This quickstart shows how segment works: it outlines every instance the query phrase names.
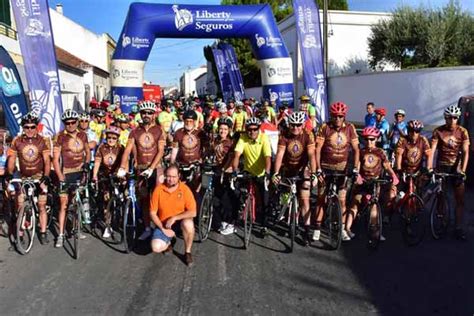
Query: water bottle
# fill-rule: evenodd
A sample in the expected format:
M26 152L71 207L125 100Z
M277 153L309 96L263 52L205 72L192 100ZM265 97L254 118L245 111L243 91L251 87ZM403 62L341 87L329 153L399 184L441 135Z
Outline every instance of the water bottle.
M401 200L402 200L405 194L403 191L399 191L396 197L396 201L397 203Z
M83 199L83 210L84 222L85 224L89 224L91 223L90 218L90 207L89 200L87 197Z

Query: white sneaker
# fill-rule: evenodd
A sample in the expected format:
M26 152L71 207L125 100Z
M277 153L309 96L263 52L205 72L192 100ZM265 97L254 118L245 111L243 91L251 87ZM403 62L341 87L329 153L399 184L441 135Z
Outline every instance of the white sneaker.
M110 238L111 236L111 231L109 227L106 227L103 233L102 238Z
M319 230L314 230L313 233L312 240L315 241L319 241L320 239L321 231Z
M152 232L150 227L146 227L144 232L143 232L139 238L139 240L143 241L144 240L148 239L151 236Z
M229 224L226 222L222 221L221 224L220 229L219 227L218 231L221 232L226 229L226 228Z
M64 239L64 234L59 234L61 235L58 235L55 245L55 248L61 248L63 247Z
M381 233L380 237L380 241L386 241L386 239Z
M233 224L227 224L225 228L226 229L224 229L219 232L223 235L228 235L232 234L236 232L235 228Z
M342 240L345 241L350 241L351 239L351 238L346 230L342 230Z

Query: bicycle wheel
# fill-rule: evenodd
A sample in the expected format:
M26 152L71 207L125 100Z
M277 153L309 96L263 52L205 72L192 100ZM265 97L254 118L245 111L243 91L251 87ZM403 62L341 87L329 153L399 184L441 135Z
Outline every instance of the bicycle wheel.
M425 219L424 204L420 197L413 195L407 198L401 207L402 231L403 238L406 244L410 246L414 246L418 244L423 240L425 232Z
M81 223L82 205L78 204L76 204L75 213L72 218L73 223L72 224L74 243L74 247L73 251L74 257L77 260L79 257L79 242L81 234Z
M296 233L296 228L298 203L296 196L292 199L290 207L290 223L289 228L290 248L290 252L293 252Z
M135 245L136 239L136 232L137 232L135 212L135 208L131 200L129 198L125 203L124 207L123 230L123 240L124 248L127 253L130 253L133 249Z
M430 223L431 231L433 238L437 240L445 236L447 232L450 220L450 214L447 202L443 194L444 193L438 193L433 200L431 208L430 217Z
M253 222L253 216L252 212L253 202L253 197L249 195L246 200L244 212L244 248L247 249L249 248L251 237Z
M17 251L23 255L28 253L32 249L35 234L36 224L36 218L33 206L31 205L29 201L25 201L23 206L19 209L17 217L16 226L16 238L15 242Z
M198 233L199 241L202 242L208 238L212 222L213 212L213 199L212 194L210 190L206 190L206 192L202 200L200 209L199 213L198 224Z
M330 200L326 213L326 226L328 230L328 243L331 250L337 250L340 246L342 238L342 217L340 205L337 197Z
M368 209L367 207L368 227L368 246L373 249L376 249L379 245L382 234L382 227L383 229L382 220L382 214L380 205L377 201L376 203L369 204ZM371 211L373 207L375 207L377 214L374 222L371 223L370 216Z
M120 244L124 241L122 220L123 219L120 204L118 200L116 198L112 197L109 201L107 205L107 212L111 217L111 221L110 226L112 230L112 240L116 242L114 243Z

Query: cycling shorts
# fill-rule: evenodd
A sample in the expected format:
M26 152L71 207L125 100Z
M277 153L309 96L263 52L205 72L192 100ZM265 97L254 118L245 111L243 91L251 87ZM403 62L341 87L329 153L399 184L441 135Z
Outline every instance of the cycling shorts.
M65 195L70 193L76 186L78 181L79 183L83 178L83 172L73 172L75 173L70 173L65 175L65 180L64 182L60 182L59 193L61 195Z

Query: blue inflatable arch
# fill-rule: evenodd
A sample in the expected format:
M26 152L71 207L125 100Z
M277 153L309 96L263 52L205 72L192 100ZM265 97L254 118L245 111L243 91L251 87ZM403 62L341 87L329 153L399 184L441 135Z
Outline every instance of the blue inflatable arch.
M112 93L114 102L120 101L123 112L130 112L130 107L143 98L142 85L145 64L156 38L248 38L261 67L262 87L262 95L267 98L276 100L278 104L283 101L293 102L293 85L292 62L281 36L269 5L248 5L230 6L208 5L178 5L139 3L131 3L129 10L112 62Z

